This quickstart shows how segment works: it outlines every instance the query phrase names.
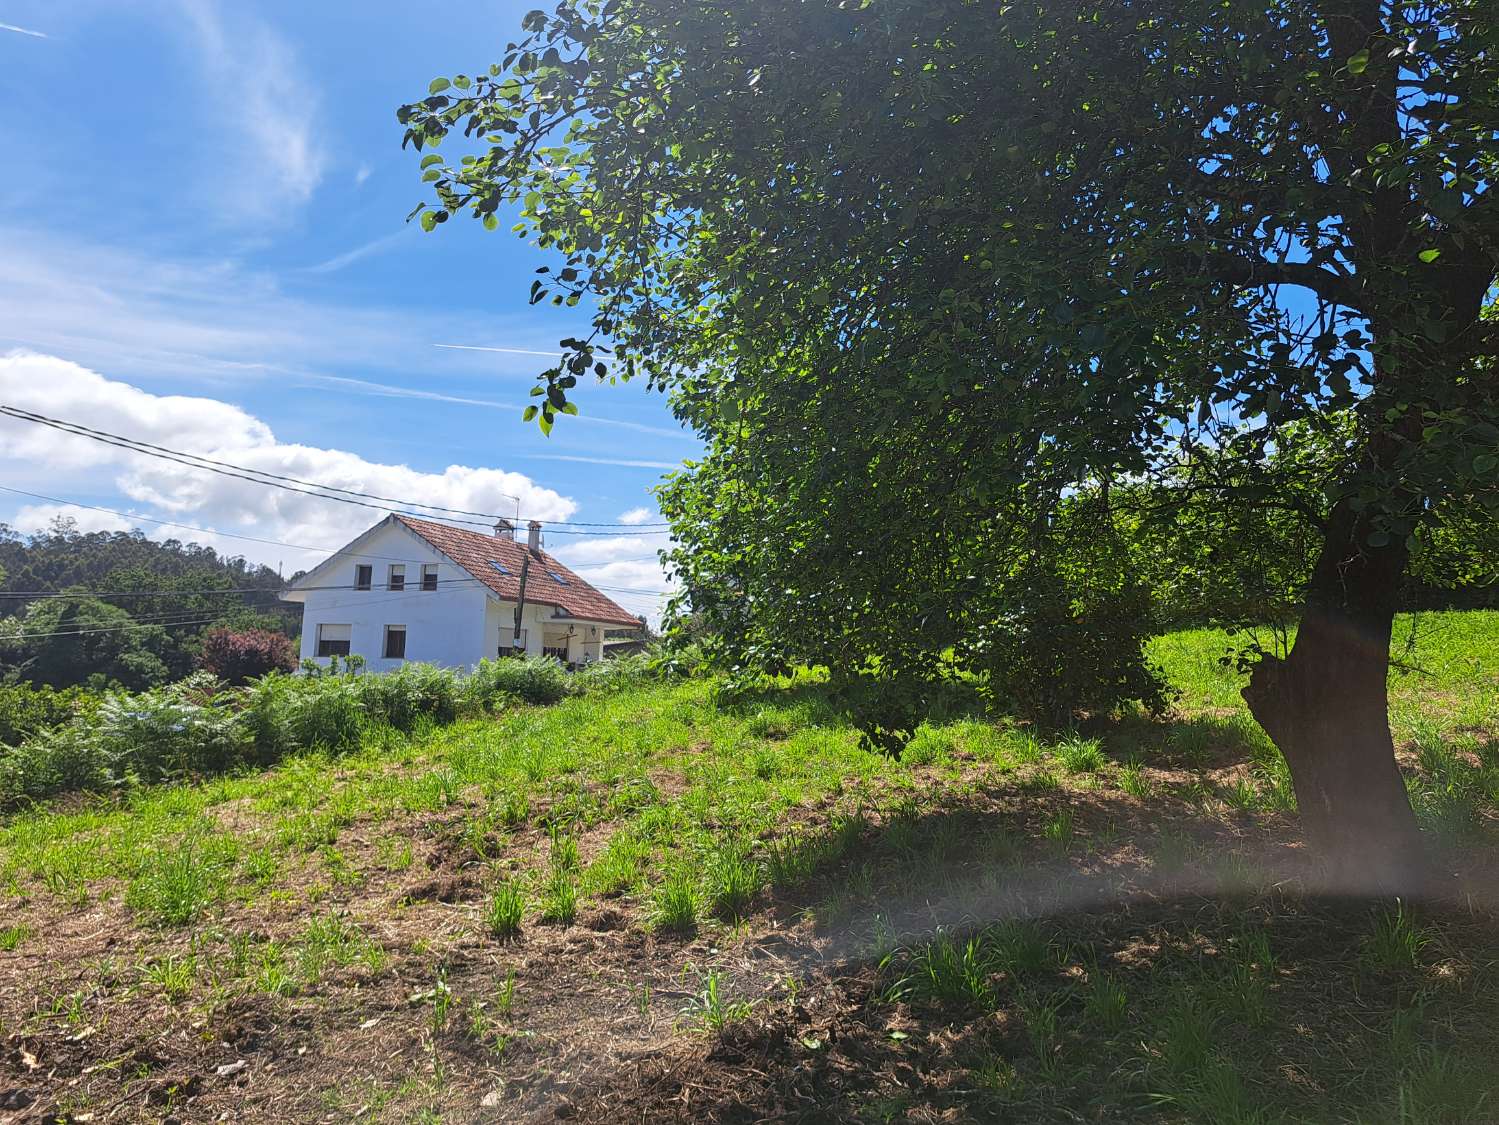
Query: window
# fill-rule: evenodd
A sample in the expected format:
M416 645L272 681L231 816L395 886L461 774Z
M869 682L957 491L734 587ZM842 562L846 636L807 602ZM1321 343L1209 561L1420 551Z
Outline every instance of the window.
M372 588L372 565L366 564L356 565L354 585L355 590L367 591Z
M393 564L389 566L387 588L391 591L402 591L405 587L405 564Z
M344 656L350 655L351 626L347 624L320 624L317 628L317 648L316 653L317 657Z
M548 570L547 573L554 581L560 585L564 586L568 585L567 580L562 576L554 571Z
M497 561L491 561L490 566L501 574L508 576L512 573L511 572L506 565Z
M426 591L436 591L438 587L438 564L423 564L421 572L421 590Z
M383 654L385 659L404 659L406 648L406 627L402 625L385 625Z

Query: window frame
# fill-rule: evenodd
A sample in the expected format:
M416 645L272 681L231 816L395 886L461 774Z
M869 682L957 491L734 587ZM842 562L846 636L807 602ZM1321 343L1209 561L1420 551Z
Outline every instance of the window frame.
M420 580L420 590L424 592L435 592L438 588L439 563L425 563L421 565Z
M318 658L326 658L334 656L347 656L351 654L352 632L352 624L336 623L319 623L316 628L315 641L315 653ZM348 636L343 638L324 638L324 629L342 629L348 631ZM335 646L343 646L341 651Z
M353 588L357 591L370 591L373 587L373 564L356 564Z
M402 592L406 589L405 572L406 568L404 563L393 563L388 566L386 588L388 592Z
M391 660L406 660L407 628L405 624L386 624L383 630L382 659ZM400 637L400 652L394 656L391 652L391 639L397 633Z

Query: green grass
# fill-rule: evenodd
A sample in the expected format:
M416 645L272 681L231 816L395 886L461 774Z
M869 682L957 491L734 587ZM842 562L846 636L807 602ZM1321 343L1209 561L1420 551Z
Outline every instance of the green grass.
M648 683L413 731L371 730L360 749L292 754L271 770L145 787L0 820L0 885L14 901L0 951L33 956L54 913L86 907L115 913L137 947L122 966L89 969L101 994L84 1005L126 1005L128 992L205 1021L243 994L292 1010L323 1036L348 1034L370 1018L422 1045L423 1091L450 1116L462 1117L484 1091L445 1100L433 1074L469 1072L455 1043L462 1028L481 1028L486 1060L542 1049L528 1044L544 1004L569 1006L518 967L563 949L586 965L595 935L586 927L636 930L619 947L648 960L594 970L596 986L686 993L678 1024L715 1033L762 1010L787 1013L778 982L755 980L765 935L811 935L883 1000L869 1010L889 1070L857 1071L848 1088L958 1120L1485 1121L1483 1064L1499 1026L1499 954L1402 905L1361 913L1353 922L1303 912L1252 846L1294 833L1294 800L1284 760L1246 716L1241 675L1215 662L1229 638L1201 629L1159 639L1152 649L1183 694L1161 721L1137 716L1044 742L1021 724L928 718L899 761L864 751L816 675L800 674L741 708L718 705L707 681ZM1415 646L1392 678L1394 726L1415 808L1433 843L1482 856L1499 817L1499 612L1420 618ZM1136 924L1133 912L1099 920L1135 870L1214 875L1237 896L1230 907L1205 896L1188 919ZM76 979L0 1014L9 1031L80 988ZM813 1069L828 1054L824 1024L789 1040L797 1058ZM901 1066L953 1068L939 1082L881 1086ZM441 1019L434 997L408 1003L452 958ZM567 1039L553 1023L535 1043Z

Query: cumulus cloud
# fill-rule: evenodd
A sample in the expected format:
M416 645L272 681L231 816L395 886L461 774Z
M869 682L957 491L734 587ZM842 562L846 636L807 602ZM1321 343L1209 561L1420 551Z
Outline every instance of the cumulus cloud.
M261 219L275 216L282 207L307 201L322 179L327 158L315 139L317 93L301 72L291 46L268 25L236 6L230 10L214 0L179 0L179 7L209 91L227 124L217 132L232 139L221 155L229 164L215 169L215 180L221 189L217 197L245 217Z
M652 521L655 514L650 509L640 505L623 513L618 518L620 523L628 525L639 525Z
M236 465L356 491L476 512L513 513L518 501L523 517L565 521L578 510L575 502L519 473L453 464L438 474L369 460L350 452L280 441L263 421L231 403L200 396L156 395L61 359L28 353L0 355L0 401L24 409ZM384 516L382 511L277 489L149 457L31 423L0 417L0 471L15 477L40 465L53 477L87 476L97 496L97 477L103 472L134 510L290 544L322 547L344 543ZM267 544L240 543L225 549L263 562L287 561L290 570L316 561L316 554ZM57 512L45 507L29 509L26 522L40 528ZM153 537L208 538L170 529L148 530ZM93 518L70 510L81 522Z

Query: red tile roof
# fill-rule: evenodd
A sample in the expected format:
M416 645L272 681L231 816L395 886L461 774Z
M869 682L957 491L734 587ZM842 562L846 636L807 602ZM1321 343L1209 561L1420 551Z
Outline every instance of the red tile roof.
M402 524L487 586L502 598L513 602L518 598L521 569L528 552L527 546L512 539L403 516L393 516ZM593 587L545 551L532 556L526 584L526 602L558 606L573 618L622 626L639 626L639 619ZM549 575L548 570L561 576L567 584L561 585ZM496 570L492 563L504 564L508 574Z

